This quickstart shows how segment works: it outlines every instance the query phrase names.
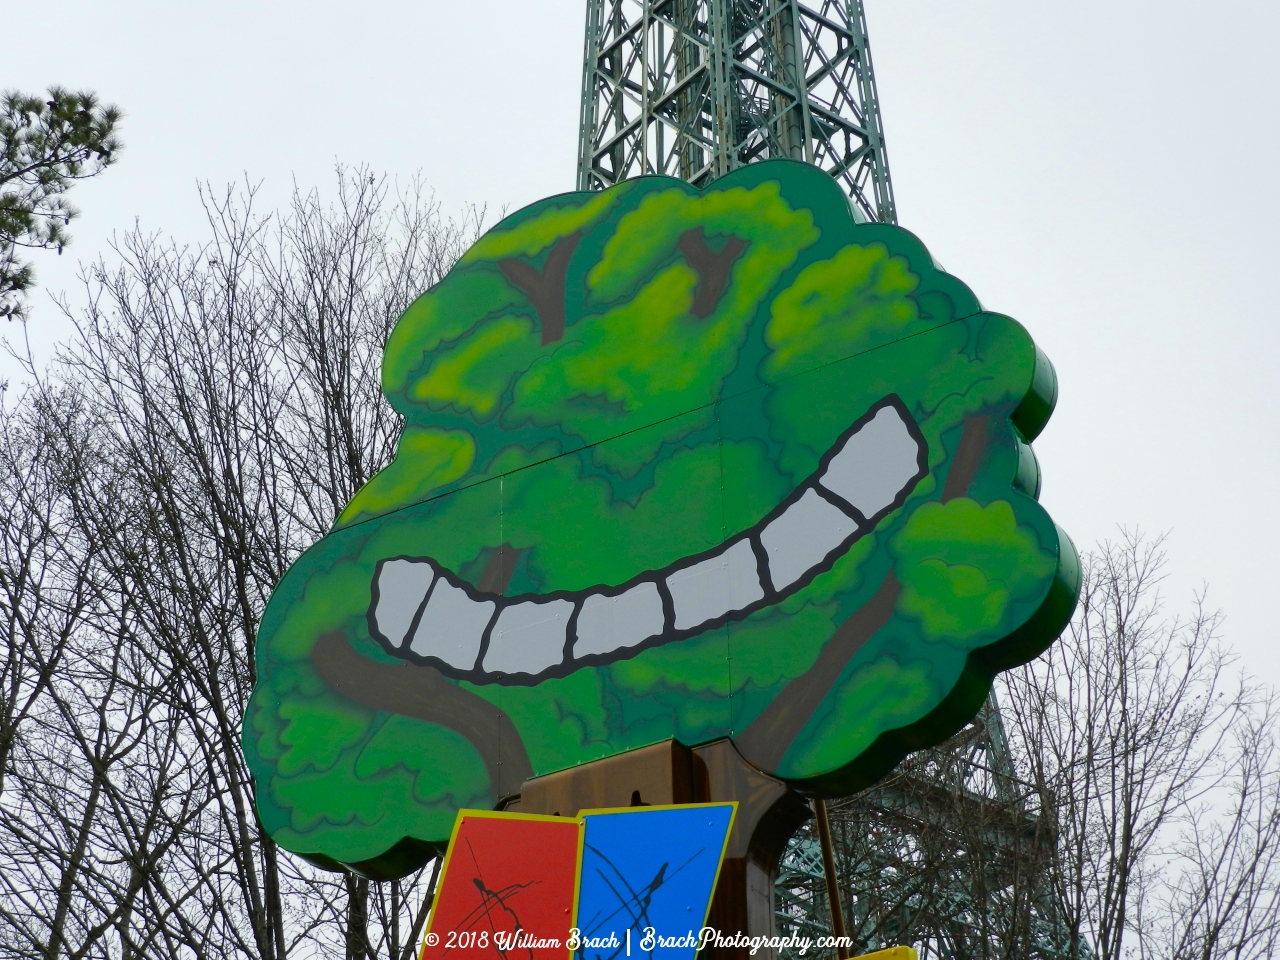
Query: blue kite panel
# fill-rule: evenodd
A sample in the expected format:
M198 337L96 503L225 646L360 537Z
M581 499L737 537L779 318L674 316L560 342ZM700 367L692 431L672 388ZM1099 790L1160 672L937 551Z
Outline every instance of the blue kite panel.
M651 960L693 960L699 933L706 919L734 813L735 804L704 804L649 808L642 807L582 814L585 826L581 881L577 918L582 942L575 953L579 960L624 960L629 957Z

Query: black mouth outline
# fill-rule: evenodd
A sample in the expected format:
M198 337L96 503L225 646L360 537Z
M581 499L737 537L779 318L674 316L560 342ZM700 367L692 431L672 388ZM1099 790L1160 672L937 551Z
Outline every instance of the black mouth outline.
M808 586L818 576L830 570L859 539L873 531L882 519L899 509L928 472L928 445L915 419L897 394L890 394L874 404L831 444L815 470L757 523L706 550L680 558L660 569L643 571L621 584L511 596L482 592L428 556L399 555L378 560L371 582L371 600L366 616L370 634L392 657L435 668L446 676L478 685L534 686L548 679L564 677L582 669L630 659L645 650L706 633L780 602ZM865 516L850 502L817 482L846 443L885 408L894 408L916 446L916 472L901 485L892 501L871 516ZM748 541L756 560L756 573L763 595L745 606L685 628L676 628L674 602L666 579L673 574L727 552L742 541ZM782 590L774 588L767 552L760 537L765 528L811 491L835 507L855 523L855 530ZM503 609L527 602L548 603L566 599L574 606L567 622L561 661L532 674L486 671L481 667L489 651L493 629ZM574 658L571 651L578 640L577 621L585 600L595 596L612 599L645 582L654 584L662 603L663 630L636 643ZM471 601L495 605L482 634L474 665L463 670L435 656L422 656L409 649L429 601L441 580L465 593ZM375 615L380 599L379 583L384 564L399 560L430 564L434 576L399 646L379 630Z

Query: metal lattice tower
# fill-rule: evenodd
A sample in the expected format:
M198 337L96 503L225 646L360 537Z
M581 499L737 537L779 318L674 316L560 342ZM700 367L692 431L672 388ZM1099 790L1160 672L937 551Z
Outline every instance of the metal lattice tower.
M1087 941L1074 942L1052 895L1051 875L1056 852L1052 810L1045 810L1037 790L1017 777L994 695L973 722L945 744L914 754L877 785L853 797L827 802L846 930L868 950L899 943L915 943L923 960L972 960L988 958L1027 960L1089 960L1092 954ZM775 893L778 933L812 937L830 933L830 911L818 838L806 827L790 842L780 865ZM783 960L802 960L794 950L783 952ZM828 951L816 959L831 960ZM804 960L816 960L812 950Z
M662 173L702 185L750 162L783 156L816 164L845 185L860 219L897 222L869 48L862 0L683 0L588 0L578 174L578 190L604 189L629 177Z

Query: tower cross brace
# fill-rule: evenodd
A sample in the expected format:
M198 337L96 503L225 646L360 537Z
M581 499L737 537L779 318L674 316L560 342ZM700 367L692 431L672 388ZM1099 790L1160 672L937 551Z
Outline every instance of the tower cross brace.
M577 182L579 190L600 190L637 175L667 174L701 186L747 163L772 158L789 158L817 164L845 186L859 220L897 222L862 0L641 0L588 0Z

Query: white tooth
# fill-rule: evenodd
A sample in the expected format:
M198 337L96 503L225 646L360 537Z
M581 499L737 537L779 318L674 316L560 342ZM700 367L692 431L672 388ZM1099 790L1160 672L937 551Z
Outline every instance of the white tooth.
M464 591L441 578L429 600L410 645L412 652L418 655L435 657L461 670L472 670L479 651L484 630L492 616L496 604L492 601L474 601Z
M808 489L802 497L768 525L761 534L761 541L768 556L768 565L774 588L781 591L821 562L848 537L856 531L857 525L849 516L813 491Z
M895 407L886 406L844 443L820 479L821 484L847 501L869 518L890 505L917 470L918 446Z
M559 599L546 602L529 601L505 607L499 615L492 631L483 666L487 673L515 674L520 673L535 674L562 661L568 623L574 604L568 600Z
M584 600L577 622L577 638L572 652L575 658L596 654L604 654L620 648L634 646L655 635L662 633L664 626L664 615L661 598L655 582L647 581L636 585L618 596L591 595Z
M387 641L398 647L402 644L412 624L413 619L436 575L428 562L403 559L393 559L382 563L377 581L378 599L375 610L375 620L377 629Z
M666 582L673 598L676 629L689 629L742 608L763 597L755 554L747 540L742 539L718 554L668 576Z

